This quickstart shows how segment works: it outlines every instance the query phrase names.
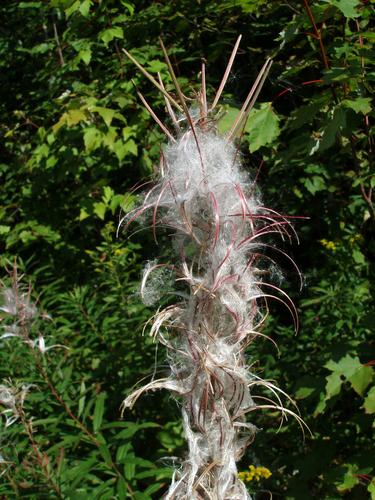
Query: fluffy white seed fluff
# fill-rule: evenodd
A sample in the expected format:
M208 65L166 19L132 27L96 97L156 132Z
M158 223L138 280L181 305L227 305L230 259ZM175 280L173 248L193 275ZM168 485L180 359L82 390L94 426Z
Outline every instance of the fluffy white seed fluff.
M238 477L236 464L255 435L256 426L246 421L246 415L257 408L250 393L250 387L262 386L268 388L276 398L276 404L260 406L276 408L291 414L290 410L283 410L277 387L251 373L244 356L245 348L257 337L267 314L267 298L275 298L284 304L291 313L296 326L298 322L295 308L289 297L266 278L274 272L274 259L266 254L276 249L265 239L269 235L277 235L289 241L294 232L288 219L263 206L254 192L254 183L241 167L238 152L232 140L239 125L254 103L270 67L269 59L264 65L230 133L226 138L217 133L214 123L207 118L204 66L202 70L202 91L197 97L197 108L188 110L163 44L161 45L186 118L177 119L171 107L177 103L130 54L125 53L165 95L169 113L179 134L176 140L159 120L140 93L141 100L170 139L163 151L157 183L144 195L143 203L120 221L126 226L148 214L155 240L159 230L167 228L173 239L174 261L166 263L151 262L146 266L141 286L141 295L147 305L159 299L165 288L164 271L175 276L178 302L158 311L152 319L150 333L157 340L166 346L170 369L168 377L152 381L127 397L123 407L132 407L143 392L163 388L175 393L182 405L183 426L188 446L187 457L176 470L166 500L244 500L250 497L244 484ZM214 102L218 101L240 41L239 36ZM267 260L272 268L263 268Z
M172 499L202 498L242 500L249 497L244 485L237 477L236 461L240 459L248 442L253 440L255 427L245 423L245 414L254 406L248 386L252 378L245 364L243 348L256 334L254 330L255 324L262 320L257 301L263 295L259 287L258 270L252 261L259 244L256 232L265 226L254 222L259 210L259 201L255 198L253 182L241 169L234 146L214 132L198 133L196 138L191 131L186 133L176 142L167 146L163 154L163 173L158 184L145 195L143 206L134 212L139 214L148 209L154 225L173 227L178 262L175 266L176 279L186 283L187 295L178 305L160 312L155 319L157 326L154 332L167 347L171 369L169 379L148 384L148 390L165 386L182 396L184 429L189 447L189 453L166 498ZM159 264L152 262L147 265L142 283L142 295L148 305L159 293L154 284L161 285ZM124 404L131 406L139 395L139 391L128 398ZM147 288L147 280L154 271L157 280L150 280L151 287Z

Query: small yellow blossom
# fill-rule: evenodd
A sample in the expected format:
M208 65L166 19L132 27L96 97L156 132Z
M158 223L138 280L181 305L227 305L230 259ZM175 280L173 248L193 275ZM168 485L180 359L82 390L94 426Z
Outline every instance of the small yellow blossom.
M349 243L352 247L353 246L358 242L362 242L363 240L363 236L357 233L349 238Z
M249 465L249 471L242 471L238 473L238 475L239 479L246 483L247 482L255 481L259 482L261 478L265 478L265 479L269 478L272 474L270 470L268 468L264 467L257 467L253 465Z
M115 249L114 253L116 256L120 256L124 254L125 253L125 249L121 248L116 248L118 249Z
M336 251L338 246L337 243L333 242L334 241L329 241L325 239L321 239L320 242L325 248L334 252Z

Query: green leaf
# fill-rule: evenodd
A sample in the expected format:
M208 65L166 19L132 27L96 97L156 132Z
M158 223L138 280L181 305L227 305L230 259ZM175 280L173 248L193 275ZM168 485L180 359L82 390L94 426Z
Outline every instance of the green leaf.
M336 372L335 372L325 378L327 382L326 385L326 399L329 399L339 394L340 392L343 381L341 378L341 374Z
M121 431L117 434L116 438L121 440L128 439L136 434L139 430L147 428L158 428L159 426L158 424L150 422L146 422L138 424L131 422L128 423L128 428L125 429ZM136 460L140 460L142 459L138 459Z
M93 467L97 460L95 456L86 460L79 462L79 464L71 468L68 473L71 480L70 486L73 488L83 480L83 479L89 472Z
M156 73L161 72L167 67L165 63L158 60L153 60L148 62L147 67L148 71L152 73Z
M103 119L107 126L108 127L110 127L112 121L116 113L116 111L112 109L107 108L98 106L95 106L92 111L96 111Z
M133 139L130 139L124 143L122 140L117 140L114 145L113 149L116 155L120 162L124 159L127 154L130 153L136 156L137 154L137 146Z
M79 0L75 0L68 8L65 9L65 14L67 18L68 19L72 14L80 9L80 2Z
M340 492L344 492L350 490L360 482L358 477L355 475L358 471L358 467L355 465L347 464L346 466L348 470L345 474L341 483L337 484L337 490Z
M47 52L53 48L53 44L45 42L39 44L34 46L32 49L28 50L29 53L33 55L38 54L43 54Z
M99 36L100 40L102 40L107 47L108 43L112 41L115 38L123 39L124 38L123 29L120 27L116 26L111 28L110 28L101 32Z
M113 150L117 157L120 162L125 158L127 151L127 149L123 141L121 140L117 140L114 145L113 148Z
M352 386L355 391L362 397L366 389L372 381L373 377L373 371L371 367L363 366L363 365L352 375L348 379Z
M345 357L341 358L338 362L331 360L328 361L324 366L331 371L336 372L343 374L346 378L350 376L355 372L357 368L361 366L358 358L353 358L349 353Z
M129 481L133 479L135 474L136 468L136 464L128 459L124 465L124 468L125 478Z
M100 392L96 398L95 405L93 419L93 426L94 432L97 432L100 428L102 423L104 412L104 402L107 396L106 392Z
M128 453L132 448L131 442L126 443L126 444L118 446L116 453L116 461L120 463L125 462L126 457Z
M94 203L93 208L94 213L102 220L104 220L106 211L107 210L107 206L105 203L101 202L96 202L98 203Z
M53 155L52 155L48 157L46 161L46 169L50 169L54 167L58 162L58 158L57 158Z
M78 56L87 66L90 63L92 54L91 48L87 48L79 51Z
M323 103L319 100L300 107L293 113L292 118L288 122L288 128L291 130L297 130L303 125L307 123L311 123L314 117L318 112L322 110Z
M347 99L341 102L346 107L351 109L357 113L361 113L365 115L370 113L372 109L371 104L372 100L369 96L369 98L359 98L352 100Z
M161 483L155 483L149 486L148 486L144 492L144 494L146 494L150 495L160 490L160 488L164 485Z
M105 204L108 205L115 194L113 190L110 186L104 186L103 190L103 194L102 199Z
M361 35L362 37L371 41L375 41L375 33L370 31L366 31L368 32L362 32Z
M108 147L110 151L113 151L116 138L117 138L117 131L115 127L109 127L107 132L104 136L103 134L103 144Z
M138 152L138 148L137 145L133 139L130 139L126 141L125 145L127 149L127 152L131 153L132 155L137 156Z
M133 15L134 11L135 10L134 5L129 2L125 0L120 0L123 7L124 7L129 11L130 15Z
M56 124L52 128L54 134L56 134L60 128L64 125L71 127L76 125L82 121L85 121L87 118L86 112L80 109L73 109L64 113Z
M100 452L105 461L105 463L109 466L111 466L112 462L112 459L110 451L108 447L105 443L101 443L101 444L99 447Z
M252 153L258 150L263 146L271 144L280 134L279 123L279 118L274 111L270 102L266 102L261 104L257 109L253 109L250 113L245 129L250 144L249 148Z
M375 478L373 478L371 482L368 486L367 490L370 494L371 496L371 500L375 500Z
M102 134L97 128L93 127L88 127L84 129L84 141L85 147L87 152L90 152L98 148L102 143L102 138L103 140Z
M130 211L130 210L134 208L137 199L136 196L130 193L127 193L121 197L118 204L117 203L117 198L115 206L111 207L113 209L117 208L118 205L119 204L121 208L125 213Z
M112 212L113 214L117 208L117 207L121 206L124 201L124 196L122 195L116 194L118 195L114 195L111 199L109 205Z
M218 131L222 134L229 132L239 112L239 109L232 107L228 106L224 108L224 112L223 116L219 119L217 123L217 127Z
M298 399L304 399L310 396L316 389L317 388L307 387L300 387L295 393L295 398Z
M80 388L80 392L81 396L79 399L78 410L78 417L80 417L83 412L85 403L86 395L85 397L86 387L84 380L82 380Z
M353 357L348 354L337 362L331 360L324 366L332 371L332 375L327 377L326 396L327 399L338 394L339 390L339 384L341 385L343 379L349 381L355 391L360 395L362 395L372 380L373 376L372 368L361 364L359 359L357 356Z
M375 413L375 386L373 386L368 393L365 399L363 406L362 406L367 414L371 414Z
M4 225L0 225L0 235L9 233L11 228L10 226Z
M356 264L362 264L362 265L366 263L365 257L363 253L359 250L357 249L353 249L352 254L354 260Z
M357 0L322 0L325 2L338 8L346 18L355 18L360 16L360 12L356 9L360 6L360 2Z
M324 83L329 84L335 82L345 82L349 81L351 75L350 74L350 70L346 67L332 67L328 70L324 70L323 75L323 79Z
M127 495L127 484L123 477L119 477L118 481L117 482L117 492L119 496L120 499L125 499Z
M323 131L322 135L322 139L318 141L318 145L317 150L320 152L325 150L331 147L336 141L337 136L346 125L346 117L345 110L341 106L337 106L335 110L332 118L328 123L328 124Z
M92 0L82 0L84 1L80 4L79 11L81 12L82 16L87 17L89 16L90 7L92 3Z
M324 190L327 188L326 183L323 177L315 175L310 178L301 179L306 188L312 195L316 195L316 192Z
M21 9L35 8L39 8L42 6L42 2L38 1L37 2L33 1L30 1L26 2L21 2L18 4L18 8Z
M88 218L90 215L85 208L81 208L80 211L79 218L78 216L79 221L82 221Z

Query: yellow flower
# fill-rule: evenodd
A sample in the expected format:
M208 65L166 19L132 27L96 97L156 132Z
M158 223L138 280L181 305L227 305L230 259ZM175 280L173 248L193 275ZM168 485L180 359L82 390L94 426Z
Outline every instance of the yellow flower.
M360 234L357 233L349 238L349 243L352 247L353 246L358 242L362 242L363 238Z
M270 470L268 468L260 466L261 467L257 467L253 465L249 465L249 471L242 471L238 473L238 475L239 479L246 483L249 482L254 481L254 480L258 482L263 478L265 479L269 478L272 474Z
M335 242L326 240L327 239L321 239L320 242L325 248L332 251L333 252L335 252L338 246Z

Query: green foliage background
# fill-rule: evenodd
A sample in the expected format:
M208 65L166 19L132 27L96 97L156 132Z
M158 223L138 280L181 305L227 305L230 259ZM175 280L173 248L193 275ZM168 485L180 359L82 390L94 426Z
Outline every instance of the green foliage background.
M66 499L161 498L173 473L165 456L183 456L184 446L177 405L165 394L152 394L138 401L135 410L120 417L120 404L132 385L154 371L155 348L141 330L152 312L141 305L136 291L143 262L159 252L146 231L115 238L119 210L129 210L135 202L131 187L150 178L164 139L139 101L130 78L164 118L162 98L124 55L121 48L129 49L152 74L159 71L172 90L157 38L162 36L187 95L199 86L197 75L202 57L208 62L208 91L213 97L238 34L243 34L242 47L224 95L220 128L225 130L267 56L274 57L272 70L244 134L242 151L245 167L257 179L266 205L287 214L310 217L295 223L302 243L290 251L304 273L306 284L299 294L297 274L282 262L286 290L293 296L300 311L301 329L296 337L284 312L275 305L266 332L279 344L280 355L269 342L259 343L248 354L261 376L273 379L297 400L302 416L314 434L304 440L295 421L290 420L277 432L279 415L267 413L254 415L254 422L261 430L240 466L263 465L270 469L273 477L249 488L254 497L293 499L375 498L375 456L373 444L375 397L373 367L375 358L373 285L375 249L373 235L375 214L371 191L375 188L372 96L375 74L372 66L374 33L369 28L374 6L367 0L269 1L262 0L180 1L72 0L2 1L0 7L0 132L2 139L0 171L0 239L3 276L15 258L30 280L41 308L53 318L37 325L49 342L67 345L69 350L55 350L36 360L25 345L12 338L0 341L0 378L35 384L25 403L25 413L33 418L34 440L48 459L47 468ZM6 427L0 423L0 498L55 498L55 493L36 462L21 423ZM76 418L71 417L45 381L49 379ZM157 353L161 372L166 369L164 352Z

